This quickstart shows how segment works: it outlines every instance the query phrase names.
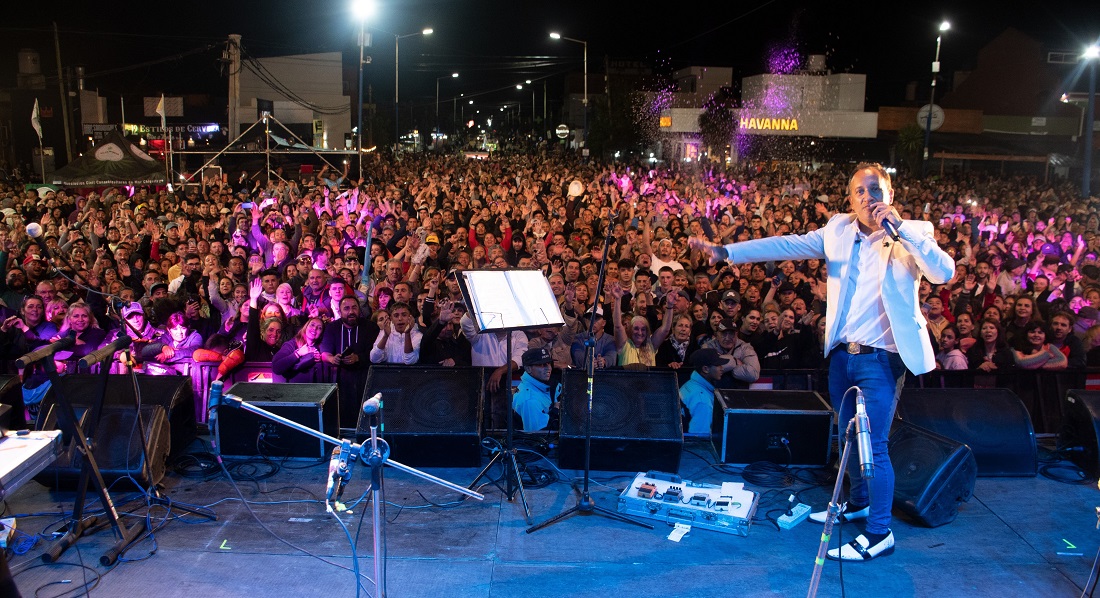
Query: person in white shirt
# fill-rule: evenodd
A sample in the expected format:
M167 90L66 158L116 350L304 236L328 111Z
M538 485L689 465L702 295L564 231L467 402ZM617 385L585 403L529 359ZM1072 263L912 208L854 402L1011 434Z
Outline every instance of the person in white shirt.
M833 560L864 561L893 553L895 540L890 528L894 475L887 448L887 439L907 368L918 376L935 368L934 352L917 297L922 276L934 284L944 284L954 276L955 263L934 239L934 226L928 221L902 220L893 205L893 190L890 176L880 164L859 164L849 182L848 199L851 213L834 215L825 227L803 235L784 235L721 246L699 238L692 238L691 247L708 252L712 262L750 263L789 259L824 259L828 273L825 354L830 355L829 396L838 415L842 430L855 414L857 388L865 398L870 424L875 476L867 480L860 477L858 460L849 463L851 486L849 502L842 506L845 520L868 519L864 533L842 548L829 550L827 556ZM816 521L825 521L825 511L810 515ZM892 229L888 234L884 222Z
M412 365L418 362L421 342L423 335L413 321L410 307L405 303L399 302L388 305L389 322L380 332L370 352L370 363L382 363Z

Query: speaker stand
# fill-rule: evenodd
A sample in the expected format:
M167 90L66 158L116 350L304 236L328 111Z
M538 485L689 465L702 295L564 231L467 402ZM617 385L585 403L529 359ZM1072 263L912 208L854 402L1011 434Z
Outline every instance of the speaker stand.
M516 451L513 445L514 419L511 415L513 411L514 392L512 380L512 330L507 330L507 368L506 379L508 400L506 441L504 445L466 488L472 491L497 461L503 461L502 465L504 470L505 487L501 488L509 502L513 501L518 491L523 508L525 521L529 526L531 522L530 509L526 497L519 466L516 457ZM499 488L499 480L493 484ZM490 397L490 411L492 406Z
M586 432L584 458L585 465L582 489L579 493L577 505L545 521L527 529L526 533L530 534L567 518L575 514L587 515L600 514L610 518L654 530L652 525L630 518L596 504L590 493L591 442L592 438L592 411L594 392L595 346L594 324L596 319L594 311L589 320L588 337L585 342L586 352L585 359L587 378ZM595 296L597 302L602 294L610 243L617 214L611 214L608 225Z
M146 503L150 506L157 505L169 509L179 510L194 516L201 517L209 521L217 521L217 515L212 510L188 506L176 503L161 494L160 490L153 481L152 470L148 447L148 440L145 436L146 431L141 410L142 400L140 386L130 350L123 350L120 356L120 361L130 372L134 391L135 411L137 427L141 435L140 445L143 459L143 473L148 484ZM109 370L108 363L102 363L101 368Z

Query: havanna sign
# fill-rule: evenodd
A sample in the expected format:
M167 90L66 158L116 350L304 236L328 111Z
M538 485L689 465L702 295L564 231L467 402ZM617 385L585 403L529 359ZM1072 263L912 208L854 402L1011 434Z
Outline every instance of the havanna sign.
M798 120L793 118L739 118L739 129L756 130L798 131L799 129Z

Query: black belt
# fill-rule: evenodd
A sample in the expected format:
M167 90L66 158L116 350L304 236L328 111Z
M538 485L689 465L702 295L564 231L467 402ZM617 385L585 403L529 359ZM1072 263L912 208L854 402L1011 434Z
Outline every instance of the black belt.
M885 349L878 348L857 343L842 343L837 346L837 350L843 350L849 354L853 355L868 354L885 351Z

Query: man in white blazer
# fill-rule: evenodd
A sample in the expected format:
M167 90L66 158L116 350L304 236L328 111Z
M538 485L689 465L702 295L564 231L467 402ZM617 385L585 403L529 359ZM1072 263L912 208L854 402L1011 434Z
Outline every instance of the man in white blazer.
M827 552L831 560L864 561L893 553L895 539L890 529L894 474L888 451L888 433L907 369L918 375L934 369L934 354L918 300L918 288L922 275L934 284L943 284L954 276L955 261L935 242L933 225L926 221L902 220L892 204L893 192L890 176L880 164L859 164L848 185L850 213L834 215L824 228L802 235L779 236L720 246L694 237L691 247L709 252L712 262L727 260L737 264L790 259L824 259L828 268L825 355L830 355L829 390L834 410L838 413L840 429L844 429L856 411L856 386L864 395L870 422L875 477L863 479L854 449L848 473L852 481L849 501L841 506L841 518L847 521L867 519L865 531L849 544ZM825 521L825 511L810 515L812 520ZM896 238L882 226L887 221L896 233Z

